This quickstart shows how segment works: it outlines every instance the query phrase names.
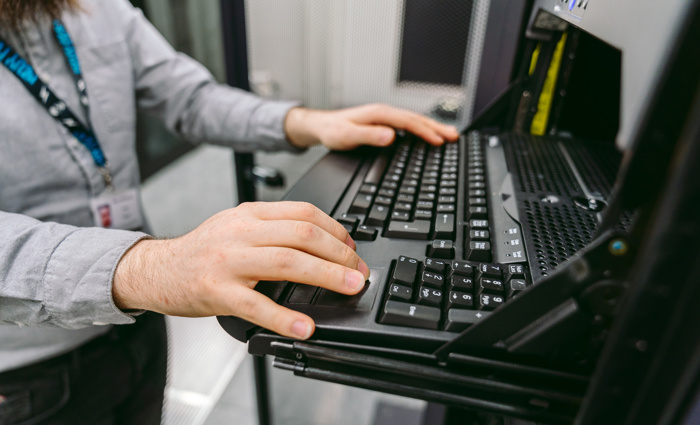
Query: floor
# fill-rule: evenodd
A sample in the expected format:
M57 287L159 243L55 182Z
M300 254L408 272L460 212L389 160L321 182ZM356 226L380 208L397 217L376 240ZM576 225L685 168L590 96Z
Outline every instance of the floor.
M227 335L213 318L194 319L168 317L168 328L170 339L169 377L163 421L163 425L210 425L229 424L250 425L257 424L252 362L244 344L238 342ZM144 208L155 235L159 237L176 237L190 231L213 214L236 204L234 193L235 184L231 151L222 147L204 146L196 149L153 176L143 186ZM381 422L418 425L425 402L399 397L297 377L289 372L270 368L270 389L273 423L277 425L368 425ZM257 154L258 163L282 170L287 180L285 189L259 189L258 198L267 201L279 200L285 192L325 151L321 148L315 148L302 155L282 154Z

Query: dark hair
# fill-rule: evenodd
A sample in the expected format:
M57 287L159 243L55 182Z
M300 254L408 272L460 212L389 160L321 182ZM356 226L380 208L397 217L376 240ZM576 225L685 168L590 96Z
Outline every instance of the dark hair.
M79 11L81 8L78 0L0 0L0 23L4 26L14 29L18 28L22 22L29 21L37 21L43 18L56 18L60 17L62 12L66 10Z

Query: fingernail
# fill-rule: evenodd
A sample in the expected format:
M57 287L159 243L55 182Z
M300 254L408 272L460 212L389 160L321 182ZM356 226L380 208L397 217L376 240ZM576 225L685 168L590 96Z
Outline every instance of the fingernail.
M347 245L354 250L356 250L356 244L350 235L347 236L345 243Z
M346 273L346 286L353 291L357 291L361 289L364 284L365 280L363 275L355 271L350 271Z
M369 278L369 271L368 267L364 261L360 260L358 266L358 271L360 271L363 275L365 278L365 280Z
M393 139L395 135L395 131L388 129L384 130L383 130L380 136L380 141L382 144L386 144L390 143Z
M301 339L307 339L311 334L312 330L312 326L308 323L304 321L295 321L292 327L292 331L294 335Z

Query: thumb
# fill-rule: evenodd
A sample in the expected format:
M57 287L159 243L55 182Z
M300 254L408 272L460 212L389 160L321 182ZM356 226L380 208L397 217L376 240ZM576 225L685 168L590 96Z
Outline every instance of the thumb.
M364 145L377 146L381 147L390 145L394 141L396 134L393 128L381 125L362 125L356 124L347 132L344 144L355 146Z

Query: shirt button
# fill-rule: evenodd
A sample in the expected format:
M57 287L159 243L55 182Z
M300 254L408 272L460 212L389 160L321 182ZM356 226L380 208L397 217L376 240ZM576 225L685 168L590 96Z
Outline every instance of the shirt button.
M109 324L105 322L101 322L97 321L92 323L94 324L92 325L99 326L105 326Z

